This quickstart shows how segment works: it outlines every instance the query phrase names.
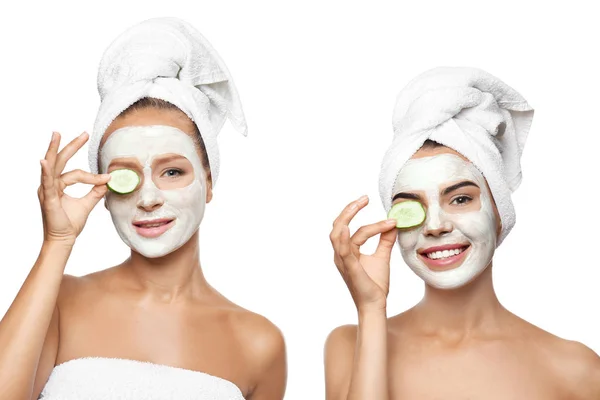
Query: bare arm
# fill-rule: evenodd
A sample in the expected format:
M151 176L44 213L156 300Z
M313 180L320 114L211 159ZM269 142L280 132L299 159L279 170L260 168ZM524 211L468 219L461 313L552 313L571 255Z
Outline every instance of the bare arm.
M106 191L107 176L94 175L80 171L74 171L62 174L67 161L87 140L87 135L83 135L72 141L59 153L60 136L54 133L45 159L41 161L42 170L41 183L38 193L40 200L44 225L44 242L37 260L13 302L0 323L0 372L0 400L27 400L38 397L55 363L59 337L57 300L65 267L76 238L81 231L90 212ZM80 199L72 198L63 193L66 187L77 182L95 185L88 195Z
M350 386L350 380L353 375L355 352L357 337L357 326L345 325L337 328L332 331L328 337L325 346L325 352L324 357L325 369L326 399L330 400L347 399Z
M337 328L329 335L325 348L326 400L335 400L388 399L387 346L387 317L384 310L369 310L359 313L359 326L344 326Z
M600 357L594 353L589 355L589 371L587 375L587 380L589 383L589 387L587 395L586 400L591 400L600 399Z
M387 328L386 301L389 285L389 268L390 256L396 237L395 221L383 221L362 227L351 237L348 225L357 212L367 204L366 200L361 200L349 204L336 220L330 237L335 251L335 262L349 289L358 311L358 328L341 327L333 331L327 341L325 350L326 390L328 400L365 400L369 399L388 400L387 343ZM376 251L373 255L360 254L360 247L370 238L381 233L379 244Z
M53 367L58 346L58 314L56 310L56 302L65 265L71 251L71 247L65 244L55 243L45 243L35 264L6 314L0 323L0 367L0 387L4 388L1 399L30 399L37 370L49 372L49 365ZM40 376L40 380L46 380L47 376ZM43 349L44 357L40 357ZM49 330L51 323L53 329Z
M253 348L251 352L256 355L252 358L257 361L254 368L257 373L256 384L247 400L282 400L285 394L287 379L287 366L285 342L283 336L277 327L267 320L263 319L261 325L261 333L257 335L250 344Z
M35 377L31 399L34 400L38 398L44 387L56 363L58 353L59 337L59 310L57 305L54 311L42 349Z

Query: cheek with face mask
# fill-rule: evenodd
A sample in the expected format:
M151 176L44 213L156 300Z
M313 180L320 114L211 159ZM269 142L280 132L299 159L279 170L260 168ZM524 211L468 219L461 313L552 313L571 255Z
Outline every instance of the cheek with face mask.
M427 201L426 219L420 226L398 233L398 240L403 258L409 267L430 286L441 289L454 289L468 284L487 268L491 261L496 247L496 237L497 225L491 195L488 190L483 176L472 164L453 154L443 154L435 156L413 159L406 163L398 175L394 189L394 194L402 192L418 192L423 193ZM466 211L457 210L452 212L447 211L446 206L440 203L440 189L462 181L472 181L480 188L479 209Z
M101 150L101 171L106 172L112 161L119 159L135 159L142 167L143 176L141 186L132 193L125 195L109 192L106 197L107 207L110 211L113 222L121 239L133 250L148 258L155 258L169 254L187 243L198 229L203 218L206 202L206 178L203 166L192 139L184 132L174 127L158 125L154 126L137 126L121 128L111 134ZM190 162L193 168L194 178L192 182L184 187L160 190L154 181L152 167L155 160L165 154L182 156Z

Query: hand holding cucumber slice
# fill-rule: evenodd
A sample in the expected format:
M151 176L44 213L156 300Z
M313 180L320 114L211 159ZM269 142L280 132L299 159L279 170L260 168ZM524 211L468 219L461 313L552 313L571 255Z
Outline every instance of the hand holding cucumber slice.
M111 178L107 185L110 190L116 193L121 194L128 194L134 191L137 187L140 181L139 175L134 171L130 169L117 169L110 172Z
M420 202L412 200L408 200L395 204L388 213L388 219L396 219L397 221L396 228L409 228L417 226L425 220L426 215L425 210Z

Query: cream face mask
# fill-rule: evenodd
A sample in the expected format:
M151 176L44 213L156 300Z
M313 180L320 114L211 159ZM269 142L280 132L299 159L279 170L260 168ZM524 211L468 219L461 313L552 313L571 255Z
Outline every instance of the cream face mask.
M145 257L154 258L163 256L172 252L184 245L198 229L203 218L206 202L206 176L199 156L192 138L182 131L172 126L153 125L155 126L134 126L118 129L111 134L100 151L100 168L102 173L107 173L112 162L111 170L117 168L129 168L141 174L139 186L130 194L120 194L109 191L106 196L106 204L119 235L128 246ZM189 167L179 169L168 167L177 164Z
M497 225L491 195L486 185L484 177L473 164L454 154L442 154L434 156L408 160L397 177L393 194L401 193L420 194L426 201L426 217L424 222L416 227L399 231L397 240L404 260L411 269L430 286L442 289L454 289L467 284L479 275L491 262L496 246ZM465 202L468 198L462 198L463 206L457 199L463 195L460 188L442 196L443 189L465 181L473 182L480 188L479 207L468 206Z

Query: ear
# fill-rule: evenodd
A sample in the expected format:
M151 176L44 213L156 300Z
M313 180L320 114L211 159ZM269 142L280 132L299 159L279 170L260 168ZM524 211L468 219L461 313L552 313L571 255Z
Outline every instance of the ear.
M494 215L496 224L496 239L498 240L500 236L502 229L502 221L501 219L495 202L492 197L492 203L494 211Z
M210 203L210 202L212 199L212 183L207 183L206 200L206 204Z

